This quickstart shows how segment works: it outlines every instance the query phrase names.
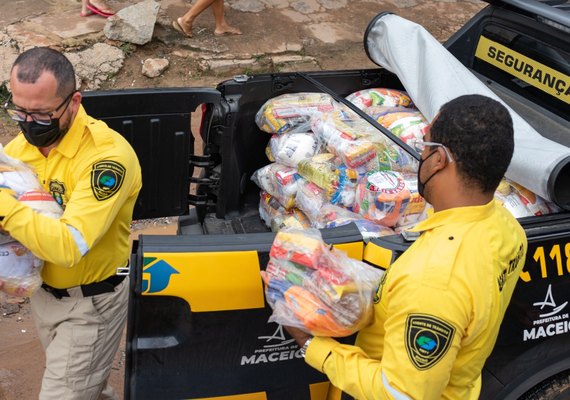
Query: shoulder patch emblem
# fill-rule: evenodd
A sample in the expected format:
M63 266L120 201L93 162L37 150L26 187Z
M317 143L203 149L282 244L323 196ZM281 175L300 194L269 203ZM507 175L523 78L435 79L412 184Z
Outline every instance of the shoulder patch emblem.
M419 370L429 369L444 357L450 346L455 332L455 328L447 322L431 315L421 314L411 314L407 316L406 327L406 333L405 344L408 355L413 365Z
M117 162L108 160L104 160L94 164L91 174L91 187L94 195L97 200L102 201L111 197L118 192L122 185L126 171L123 165Z

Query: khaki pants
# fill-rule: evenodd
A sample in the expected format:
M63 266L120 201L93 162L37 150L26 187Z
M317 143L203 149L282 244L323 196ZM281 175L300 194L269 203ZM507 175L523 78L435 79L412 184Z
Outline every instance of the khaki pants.
M118 399L117 395L107 383L111 370L113 358L119 346L126 320L128 303L129 281L128 276L115 288L115 292L102 294L83 298L78 288L68 290L71 296L58 299L40 287L31 298L32 315L42 344L46 354L46 365L39 397L40 400L79 400Z

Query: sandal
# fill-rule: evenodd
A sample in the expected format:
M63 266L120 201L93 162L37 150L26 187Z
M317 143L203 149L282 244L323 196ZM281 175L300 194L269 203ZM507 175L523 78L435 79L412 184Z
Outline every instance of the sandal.
M115 14L115 12L109 8L101 9L90 3L88 3L86 7L92 12L104 17L107 18Z
M189 38L191 38L193 37L192 33L188 33L183 29L182 24L179 23L180 18L177 19L172 21L172 27L177 31L181 33L185 36Z

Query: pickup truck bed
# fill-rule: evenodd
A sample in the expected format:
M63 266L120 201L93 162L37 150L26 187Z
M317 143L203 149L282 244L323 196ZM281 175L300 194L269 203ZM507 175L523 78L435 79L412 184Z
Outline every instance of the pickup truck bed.
M265 100L286 93L316 91L312 79L341 98L357 90L379 87L403 89L398 77L380 68L364 70L288 73L242 76L221 83L215 88L136 89L86 93L84 105L90 114L103 119L129 139L139 156L143 170L143 188L135 209L135 219L180 215L178 234L165 236L142 235L132 248L131 295L128 324L125 399L176 399L185 398L246 400L338 399L341 395L327 384L326 377L304 364L296 347L277 324L266 323L271 311L265 303L259 272L265 268L274 234L258 219L259 188L249 179L255 170L268 163L264 150L270 135L259 130L253 118ZM549 388L562 386L561 396L569 396L570 349L567 344L570 333L570 212L520 219L530 243L525 267L507 313L494 351L483 371L482 399L530 399L536 391L555 399ZM515 36L538 42L540 46L520 47L521 39L515 50L540 63L552 62L551 51L556 51L555 64L549 64L563 76L569 76L570 19L563 0L544 2L494 1L444 44L457 58L544 136L570 147L570 123L568 103L475 58L474 52L481 35L493 33L495 40L505 39L504 46L513 45ZM346 251L350 256L386 269L410 244L396 235L365 241L354 224L323 231L324 240ZM201 107L201 130L192 133L192 112ZM196 134L204 141L204 154L193 154ZM563 187L564 194L567 199L570 187Z

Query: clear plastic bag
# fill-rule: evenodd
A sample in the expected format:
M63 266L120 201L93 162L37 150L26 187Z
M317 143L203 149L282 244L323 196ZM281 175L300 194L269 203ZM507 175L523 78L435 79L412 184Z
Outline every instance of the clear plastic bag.
M404 107L409 107L412 105L412 101L406 93L398 90L383 88L374 88L370 89L367 89L355 92L345 98L362 110L366 112L371 108L379 106L386 106L393 107L397 106Z
M250 179L255 182L257 186L272 196L287 210L294 206L295 196L297 192L297 181L299 177L296 169L276 163L271 163L255 171Z
M311 125L314 132L326 145L328 150L342 160L343 164L351 168L355 168L367 164L372 160L376 158L376 146L367 138L373 136L378 135L377 131L357 115L352 112L348 112L338 109L331 112L322 114L318 117L312 119Z
M320 144L318 138L311 132L307 133L288 133L280 135L273 135L269 142L266 150L269 160L291 167L296 168L301 161L309 159L319 152Z
M255 117L255 121L258 127L264 132L280 134L291 132L307 132L310 128L310 121L311 117L334 109L334 101L330 95L323 93L315 93L308 92L304 93L294 93L281 95L268 100L258 111Z
M270 259L266 270L261 272L265 285L266 298L273 311L269 321L289 326L297 327L313 335L337 337L347 336L361 329L369 323L373 314L373 297L381 279L383 271L348 257L345 253L324 243L318 229L294 230L281 230L276 236L270 252Z
M354 205L354 211L362 215L366 218L379 224L390 227L395 226L399 219L404 216L412 195L404 175L394 171L371 171L366 176L359 184L356 191L356 199ZM421 205L425 205L424 199L418 196Z

